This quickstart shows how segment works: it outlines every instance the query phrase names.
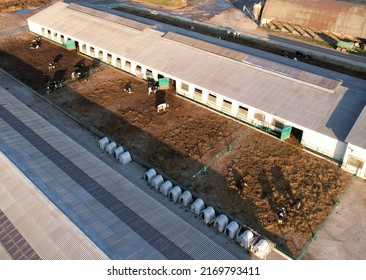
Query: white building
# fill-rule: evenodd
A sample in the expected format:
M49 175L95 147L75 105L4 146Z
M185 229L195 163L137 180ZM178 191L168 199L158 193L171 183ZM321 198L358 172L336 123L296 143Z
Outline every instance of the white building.
M353 146L352 141L346 141L348 134L357 135L359 129L365 122L360 121L359 125L354 125L366 101L366 96L355 94L350 97L352 90L344 86L341 81L321 76L292 67L226 48L217 45L176 33L170 32L165 33L157 30L152 26L133 20L78 5L59 2L28 18L29 30L63 45L69 40L75 41L78 51L101 60L106 63L144 79L151 77L157 79L163 77L170 78L175 86L177 93L216 110L264 129L281 132L282 128L291 127L292 132L301 142L303 146L341 162L345 159L349 163L343 166L350 166L348 147L354 150L352 155L362 162L363 167L358 173L361 178L365 176L363 163L366 159L365 142L360 146Z

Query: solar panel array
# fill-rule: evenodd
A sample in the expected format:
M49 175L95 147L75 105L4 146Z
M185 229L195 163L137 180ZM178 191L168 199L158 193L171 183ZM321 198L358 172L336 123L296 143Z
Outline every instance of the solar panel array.
M288 77L313 85L329 90L334 92L343 82L324 77L304 71L282 64L247 54L234 50L233 50L210 43L173 32L169 32L163 36L166 39L195 48L214 54L231 59L249 64L258 68L263 69L280 74L284 76Z
M11 257L15 260L37 260L41 259L28 242L16 228L13 224L0 208L0 241L5 249Z

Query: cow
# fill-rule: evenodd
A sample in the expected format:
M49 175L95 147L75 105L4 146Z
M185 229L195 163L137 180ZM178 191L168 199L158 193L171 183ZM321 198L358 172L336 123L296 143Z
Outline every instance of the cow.
M129 92L127 93L132 93L132 86L130 81L126 83L124 87L124 91Z
M41 43L41 37L37 36L39 37L36 37L36 38L32 40L30 47L30 49L38 49L40 47Z
M299 211L302 206L301 198L296 198L291 205L291 209L290 210L291 212L295 212Z
M48 81L46 87L46 94L48 95L52 92L56 92L57 85L55 81Z
M159 104L157 107L157 113L159 113L162 109L165 113L166 108L170 107L169 106L169 104L165 103L161 103L163 104Z
M53 61L54 62L49 63L49 69L48 67L49 71L55 70L56 66L57 66L57 62Z
M244 187L248 187L247 183L241 178L236 184L237 190L238 188L238 193L241 194L243 193L243 189Z
M283 206L281 206L280 209L277 214L277 220L279 224L282 224L286 214L286 208Z

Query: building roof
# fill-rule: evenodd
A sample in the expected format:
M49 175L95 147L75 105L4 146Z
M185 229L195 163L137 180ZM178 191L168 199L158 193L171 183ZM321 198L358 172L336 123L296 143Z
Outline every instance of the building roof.
M354 3L358 1L347 2L335 0L313 0L309 1L297 0L267 0L262 13L262 18L281 21L308 27L311 27L336 33L353 36L361 38L366 38L366 5Z
M345 141L350 144L366 149L366 105L363 110L359 116L351 131L350 132Z
M170 36L150 28L138 30L119 23L78 11L65 3L59 2L29 18L28 21L36 23L64 34L69 37L98 47L116 55L125 57L149 68L154 69L167 76L175 77L215 93L222 95L229 100L235 100L245 105L253 107L293 123L340 140L344 141L360 112L351 112L346 118L337 108L339 102L348 90L332 79L326 79L334 86L332 91L323 86L319 87L307 81L291 77L285 73L295 73L298 69L281 64L282 71L274 71L271 65L262 65L265 61L253 56L247 61L239 61L205 50L166 38ZM313 77L320 81L322 77L303 71L302 75ZM245 54L241 56L236 53L236 57L247 59L249 56ZM352 107L347 110L352 111Z

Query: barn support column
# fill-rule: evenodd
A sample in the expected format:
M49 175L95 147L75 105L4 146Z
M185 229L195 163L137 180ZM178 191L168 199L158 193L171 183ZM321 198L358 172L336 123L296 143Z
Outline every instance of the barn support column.
M136 66L137 64L136 63L131 61L131 69L130 70L131 74L136 75Z
M247 117L248 120L253 120L254 118L255 110L252 108L248 108L248 112Z
M145 79L146 81L147 77L146 76L146 72L147 68L145 66L141 66L142 79Z
M235 117L237 114L239 109L239 105L238 103L234 101L235 102L232 102L231 112Z
M194 97L195 86L191 84L189 84L188 94L187 92L186 97L190 97L189 98L193 99Z
M223 97L220 95L218 95L216 101L216 105L217 109L221 110L223 105Z
M207 104L209 93L207 90L203 89L202 92L202 102L203 104Z

